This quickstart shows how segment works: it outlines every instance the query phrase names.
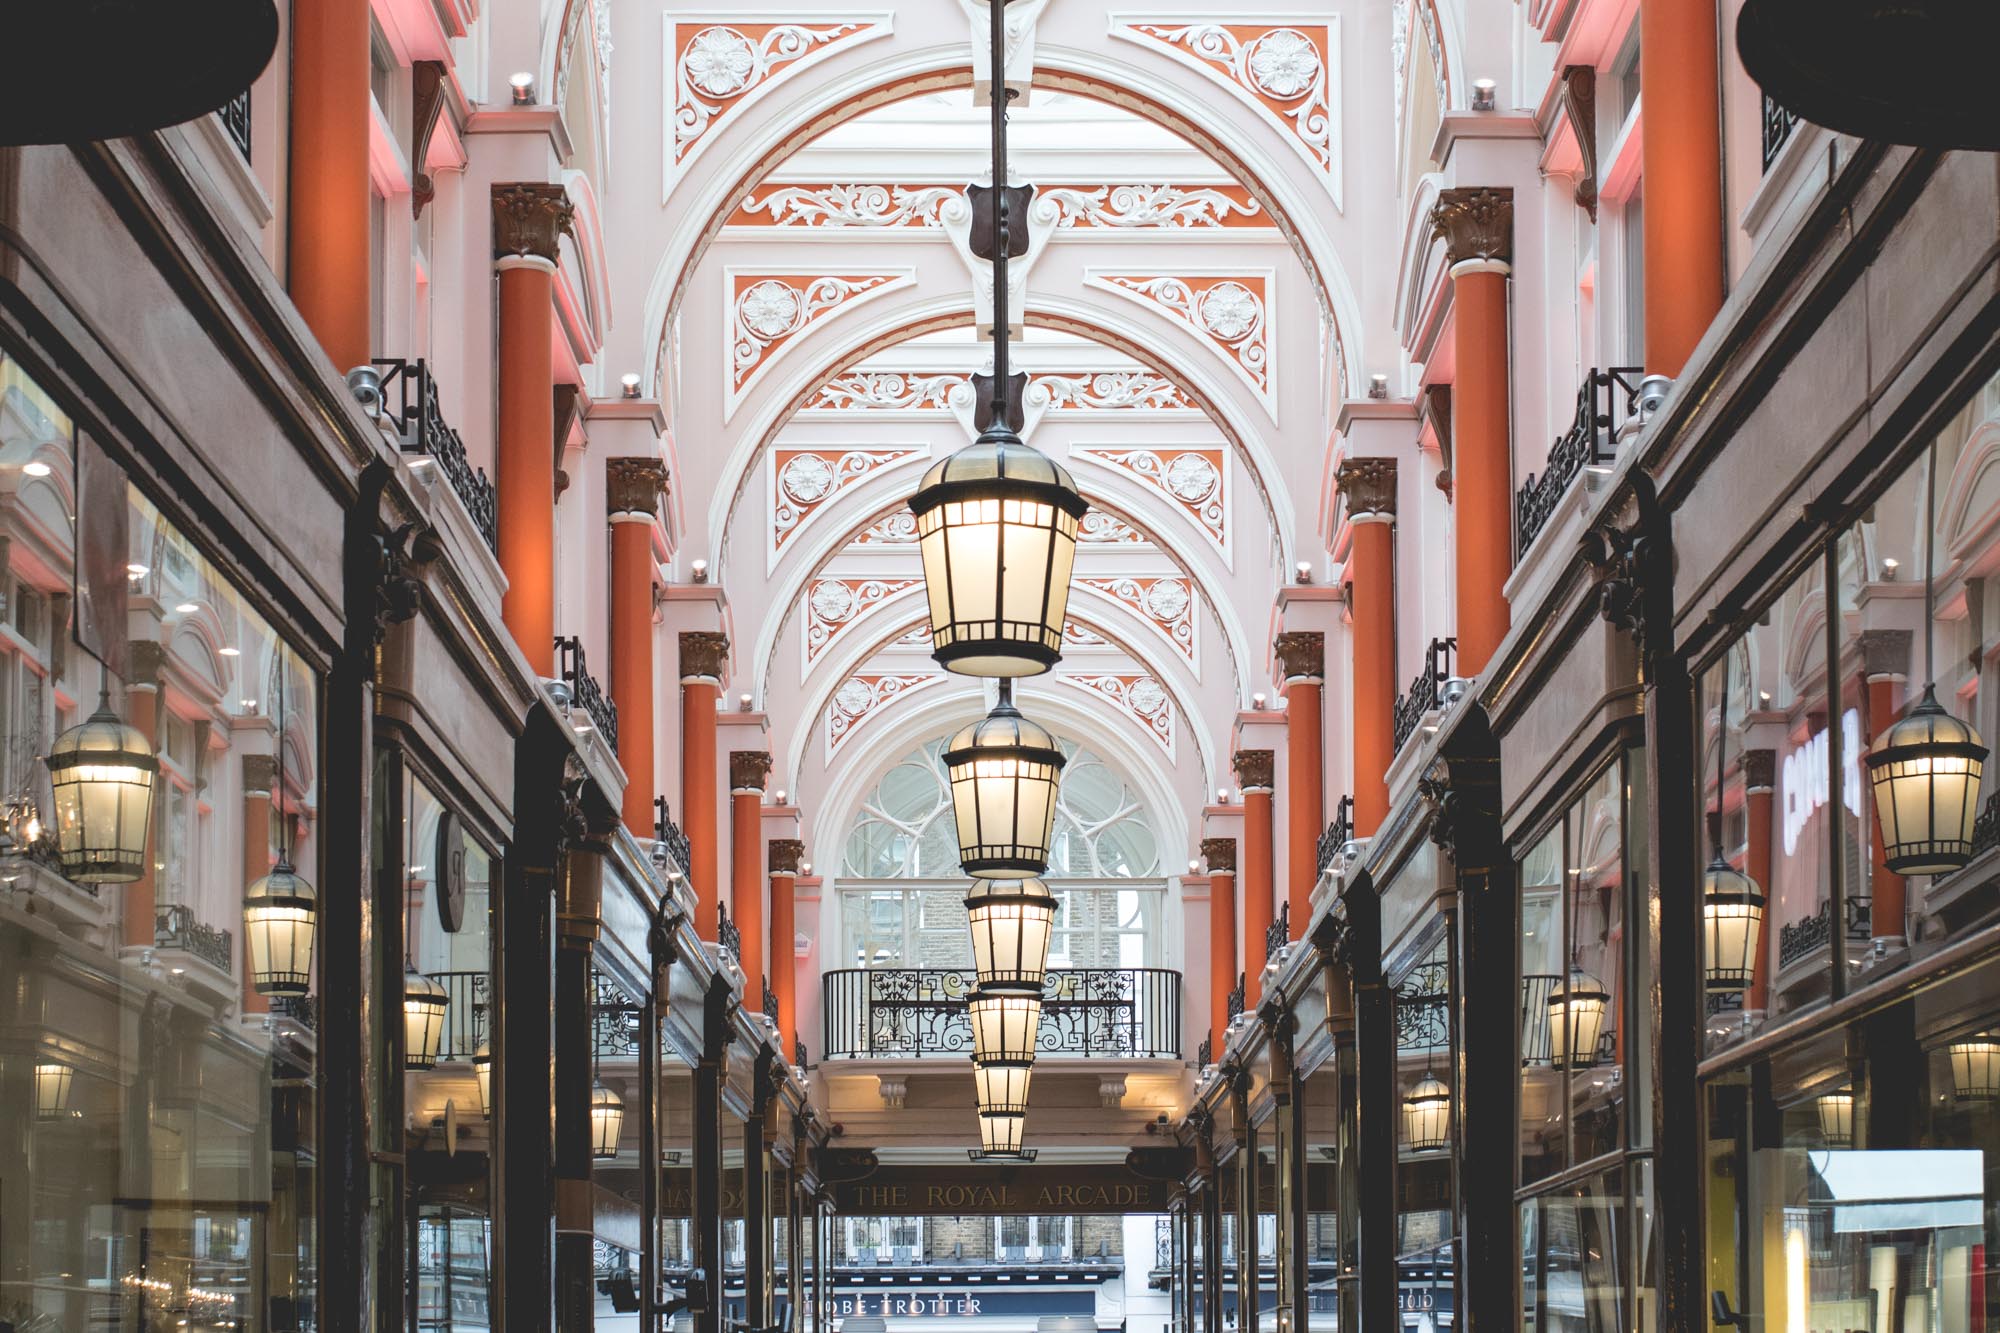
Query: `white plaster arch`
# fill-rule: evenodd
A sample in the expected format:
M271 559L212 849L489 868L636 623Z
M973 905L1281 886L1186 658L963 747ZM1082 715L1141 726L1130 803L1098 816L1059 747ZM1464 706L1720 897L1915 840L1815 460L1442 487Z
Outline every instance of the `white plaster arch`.
M875 777L912 750L967 723L985 712L985 695L979 682L969 680L964 687L929 692L897 713L893 722L860 739L821 775L824 788L807 806L817 812L806 835L810 860L819 866L827 883L837 881L846 839L862 800ZM1023 710L1061 737L1083 744L1111 763L1144 799L1167 864L1160 873L1171 877L1170 848L1192 846L1192 826L1184 793L1176 792L1166 777L1152 743L1126 724L1106 725L1107 710L1088 708L1081 693L1029 687L1022 698Z
M1280 568L1287 568L1296 542L1291 506L1277 506L1270 497L1269 480L1287 475L1257 425L1264 408L1253 392L1196 343L1194 333L1164 316L1100 299L1085 300L1040 294L1029 290L1024 319L1094 338L1136 357L1198 398L1214 423L1244 463L1278 539ZM751 503L758 462L802 401L831 376L868 353L922 332L971 319L960 295L923 297L920 290L905 288L900 303L891 297L859 313L843 328L824 333L811 326L797 336L822 344L843 333L833 356L796 355L786 376L746 403L745 429L735 436L711 494L707 531L717 535L717 564L727 563L730 515L740 504Z
M1087 587L1072 591L1070 619L1101 633L1133 663L1158 679L1190 729L1205 789L1221 777L1218 740L1211 735L1195 689L1201 678L1186 662L1153 642L1153 635L1128 607ZM923 590L919 587L883 600L869 615L885 627L855 638L824 655L799 681L803 706L786 748L787 773L802 772L821 718L840 685L895 640L923 621Z
M951 43L863 61L869 46L838 52L787 80L782 114L769 112L773 101L731 117L716 128L723 150L712 145L679 180L668 201L667 237L647 287L639 351L650 384L661 384L666 336L693 268L739 197L824 130L878 106L971 83L967 42L956 34ZM1360 302L1327 228L1324 187L1301 179L1297 154L1262 117L1215 92L1210 82L1163 54L1136 45L1112 58L1102 52L1037 41L1035 84L1112 103L1156 121L1231 169L1262 202L1312 277L1319 306L1330 316L1344 355L1344 396L1360 396L1366 363ZM747 172L719 164L751 162ZM1219 120L1225 134L1202 128Z

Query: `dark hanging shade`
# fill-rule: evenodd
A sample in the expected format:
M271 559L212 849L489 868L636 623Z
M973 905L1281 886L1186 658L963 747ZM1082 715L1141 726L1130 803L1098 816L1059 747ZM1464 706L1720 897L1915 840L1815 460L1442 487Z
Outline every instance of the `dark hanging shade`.
M15 56L0 90L0 145L70 143L135 135L186 122L217 110L247 90L273 57L280 27L273 0L10 0L0 4L0 29Z
M2000 150L2000 115L1993 107L1991 65L2000 43L2000 5L1991 0L1746 0L1737 22L1737 48L1744 67L1774 102L1807 121L1859 137L1937 149Z
M954 673L986 677L1015 677L1045 673L1059 658L1079 521L1089 507L1066 470L1001 424L990 425L975 443L931 467L912 500L927 589L935 660Z

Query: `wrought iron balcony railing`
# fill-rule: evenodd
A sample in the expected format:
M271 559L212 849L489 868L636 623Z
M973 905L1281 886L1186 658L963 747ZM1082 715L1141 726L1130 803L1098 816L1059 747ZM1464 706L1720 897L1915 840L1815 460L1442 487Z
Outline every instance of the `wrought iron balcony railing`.
M762 993L762 1013L774 1023L778 1022L779 1014L779 1005L778 998L766 981Z
M309 994L304 996L282 995L269 997L269 1009L272 1014L287 1018L308 1031L317 1031L319 1018L319 996Z
M1635 411L1639 385L1644 373L1641 367L1614 367L1608 370L1591 369L1577 392L1574 418L1566 433L1553 443L1543 473L1527 477L1517 495L1515 562L1524 558L1570 488L1587 467L1609 463L1615 455L1615 432Z
M471 466L460 435L443 418L436 381L422 358L412 362L400 359L377 359L372 363L383 370L382 396L385 406L393 405L405 452L427 454L446 477L490 550L497 550L497 499L495 489L484 470Z
M637 1057L640 1053L640 1030L642 1023L642 1009L638 1002L611 978L593 969L591 974L592 992L592 1009L591 1013L593 1049L596 1057Z
M1762 170L1767 173L1797 127L1800 117L1765 94L1762 98Z
M251 91L248 87L217 110L217 114L227 135L246 163L250 163L252 155Z
M1441 686L1451 677L1451 667L1456 645L1456 638L1433 638L1428 645L1424 667L1413 680L1408 691L1397 698L1394 708L1392 728L1394 750L1399 753L1416 731L1424 716L1439 706Z
M1975 858L2000 846L2000 790L1989 794L1975 820L1971 842L1970 855Z
M976 983L970 969L843 969L823 976L824 1059L919 1058L933 1056L970 1056L973 1046L967 1003ZM1045 974L1037 1050L1043 1056L1147 1059L1180 1057L1181 974L1166 969L1054 969Z
M1234 985L1227 997L1227 1016L1232 1022L1243 1014L1245 1008L1247 988L1245 976L1240 972Z
M1213 1032L1206 1033L1197 1048L1195 1062L1197 1069L1204 1069L1213 1063L1212 1057L1213 1047Z
M718 903L718 915L717 942L724 951L740 965L741 959L741 931L730 919L725 905Z
M1799 921L1782 925L1779 931L1778 967L1782 969L1829 947L1831 940L1831 901L1822 903L1814 914ZM1849 894L1846 899L1845 937L1849 942L1866 943L1872 936L1870 896Z
M1264 955L1267 965L1290 941L1289 900L1280 906L1276 917L1267 929L1264 944Z
M190 906L176 904L159 908L156 912L155 929L155 947L180 949L224 973L233 971L232 935L230 931L208 925L196 918Z
M447 992L447 1005L439 1054L440 1061L470 1061L481 1044L489 1039L489 1012L490 974L482 971L450 971L426 974Z
M804 1071L809 1068L809 1063L807 1047L802 1039L795 1038L794 1049L794 1068L799 1071Z
M691 846L690 839L676 822L671 819L668 803L664 797L655 797L656 816L654 830L655 840L665 847L671 869L677 869L684 878L691 874Z
M608 747L616 751L618 739L618 718L616 705L603 691L598 682L588 671L584 649L579 638L572 636L557 636L554 641L557 654L559 675L571 691L572 707L582 707Z
M1351 796L1342 796L1337 804L1335 818L1319 838L1316 851L1316 865L1319 872L1324 873L1344 846L1353 839L1353 800Z

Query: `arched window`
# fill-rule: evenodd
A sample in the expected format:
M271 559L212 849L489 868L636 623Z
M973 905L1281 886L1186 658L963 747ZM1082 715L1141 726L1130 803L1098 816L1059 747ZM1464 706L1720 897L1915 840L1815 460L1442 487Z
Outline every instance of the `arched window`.
M955 825L939 740L912 751L889 768L862 801L843 852L839 893L844 924L843 961L854 967L959 969L971 964ZM1156 826L1138 793L1120 772L1088 748L1069 744L1061 783L1047 876L1059 904L1050 958L1052 968L1157 966L1164 891Z

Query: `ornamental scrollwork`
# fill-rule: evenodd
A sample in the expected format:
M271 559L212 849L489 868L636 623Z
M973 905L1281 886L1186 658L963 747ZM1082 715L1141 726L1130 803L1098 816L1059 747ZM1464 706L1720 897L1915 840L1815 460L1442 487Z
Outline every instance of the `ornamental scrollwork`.
M1225 359L1259 392L1268 395L1272 390L1269 338L1269 281L1267 275L1191 276L1106 273L1089 275L1088 281L1158 310L1195 333Z
M1171 699L1162 683L1151 674L1089 673L1062 677L1065 681L1109 700L1149 734L1171 757L1175 751L1175 717Z
M1176 229L1212 229L1238 225L1269 225L1260 205L1244 186L1151 185L1049 186L1037 190L1033 211L1035 219L1061 230L1165 228Z
M1223 551L1229 550L1224 450L1202 448L1181 450L1078 448L1075 452L1118 469L1151 485L1193 518L1202 531Z
M1197 650L1193 612L1194 602L1192 587L1187 579L1179 576L1145 576L1135 577L1083 578L1078 582L1106 595L1135 610L1192 663L1196 661Z
M1162 45L1245 93L1292 137L1303 154L1322 172L1331 175L1336 169L1337 155L1328 64L1332 36L1330 24L1200 23L1181 25L1138 23L1125 25L1121 35Z
M835 691L826 711L826 749L829 756L851 737L864 721L890 701L945 679L938 672L910 674L873 674L852 676Z
M854 228L941 227L948 220L963 220L970 215L963 187L868 183L848 184L777 185L761 192L753 192L731 217L731 225L753 225L823 229Z
M823 578L814 580L807 589L804 652L807 665L818 658L836 638L857 623L867 608L907 589L921 585L919 578Z
M916 455L920 451L910 448L776 450L773 457L773 498L772 551L780 549L812 513L841 490L881 468Z
M887 16L856 21L825 23L738 24L669 21L674 48L673 61L672 158L675 165L684 165L702 145L711 130L750 95L842 44L888 34Z
M740 394L774 350L824 316L860 296L879 291L892 284L908 280L907 275L879 273L813 276L738 274L732 305L731 391Z

